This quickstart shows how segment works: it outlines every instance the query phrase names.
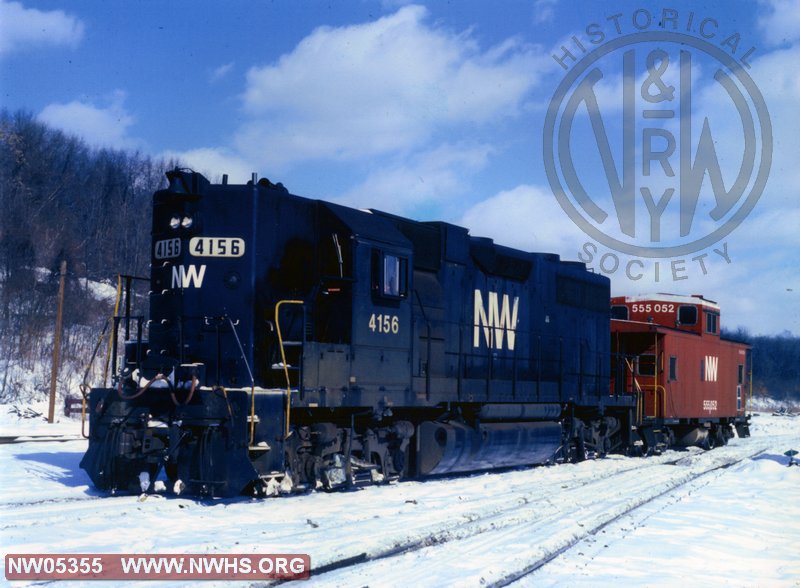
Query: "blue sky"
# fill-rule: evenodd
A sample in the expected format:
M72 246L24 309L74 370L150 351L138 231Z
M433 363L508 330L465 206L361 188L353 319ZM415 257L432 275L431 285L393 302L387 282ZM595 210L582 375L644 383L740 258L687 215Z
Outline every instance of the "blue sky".
M708 18L707 42L717 44L737 33L736 59L752 47L747 70L764 97L772 123L774 152L767 186L755 209L729 236L690 255L653 260L617 253L584 234L557 204L543 163L543 130L549 102L566 72L552 56L563 55L562 45L578 53L572 37L588 42L587 26L595 22L612 40L615 24L632 34L636 10L640 19L652 16L651 31L663 13L663 3L573 2L554 0L412 3L383 1L322 2L208 1L0 1L0 94L3 108L28 110L49 124L78 135L94 146L136 149L154 156L177 156L213 179L227 172L233 182L244 182L253 171L285 184L293 193L395 212L422 220L445 219L517 248L552 251L569 260L596 250L590 265L610 275L615 295L649 292L701 293L722 303L724 326L744 326L756 333L800 332L799 216L796 198L800 179L797 105L800 101L800 0L672 2L679 26L698 36L701 21ZM726 185L732 184L742 137L709 74L709 62L693 62L695 138L709 117ZM577 115L572 148L590 195L609 191L588 119ZM609 60L597 95L604 112L619 110L622 69ZM620 127L609 125L612 141L619 137Z

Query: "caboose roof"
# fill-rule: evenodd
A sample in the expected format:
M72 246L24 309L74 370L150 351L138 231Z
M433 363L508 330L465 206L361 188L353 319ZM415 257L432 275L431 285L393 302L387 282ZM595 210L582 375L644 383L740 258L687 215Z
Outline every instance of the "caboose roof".
M719 305L714 301L706 299L701 295L681 295L665 293L658 293L654 294L645 294L633 296L626 296L612 297L612 303L617 303L621 298L626 303L657 302L662 302L702 306L711 310L720 311Z

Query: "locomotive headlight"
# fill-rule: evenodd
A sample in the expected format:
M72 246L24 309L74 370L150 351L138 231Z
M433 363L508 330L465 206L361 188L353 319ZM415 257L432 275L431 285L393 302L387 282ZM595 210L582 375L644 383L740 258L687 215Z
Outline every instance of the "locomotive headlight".
M191 227L193 223L193 219L189 216L185 216L181 221L181 226L185 229L187 229Z
M169 225L172 229L176 229L180 226L181 222L179 218L177 217L172 217L169 222Z

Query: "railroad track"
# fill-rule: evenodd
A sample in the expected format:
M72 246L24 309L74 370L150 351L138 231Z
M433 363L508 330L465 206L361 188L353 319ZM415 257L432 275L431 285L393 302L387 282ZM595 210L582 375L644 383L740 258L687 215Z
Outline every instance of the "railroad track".
M39 545L42 529L61 529L66 521L80 521L85 527L124 528L144 536L158 524L159 538L147 540L155 547L182 551L186 540L183 524L224 529L231 518L250 521L220 533L206 544L190 540L184 549L213 552L221 545L251 545L245 550L285 549L289 552L310 552L314 567L311 575L325 585L389 584L396 577L395 585L427 585L449 566L464 583L504 586L535 571L583 539L590 538L611 523L662 496L693 483L710 483L724 468L762 452L770 441L751 439L706 453L693 448L684 452L672 451L646 459L614 457L579 464L521 470L363 488L357 492L313 493L282 499L213 501L219 508L183 498L138 502L134 496L107 497L78 494L57 498L40 491L0 506L2 534L15 545ZM95 534L77 538L75 549L97 549ZM25 462L25 468L36 467L37 461ZM348 507L356 501L362 506L354 510ZM164 519L175 523L164 529Z
M764 452L764 448L735 460L718 465L700 473L693 475L689 478L652 496L614 514L608 518L602 517L596 520L594 525L583 534L573 538L555 552L532 562L523 569L509 574L497 581L489 585L493 587L504 587L534 572L564 553L591 535L595 535L603 529L640 508L697 480L729 467L746 459L750 459ZM677 460L674 465L679 465L682 460Z
M81 440L85 439L80 435L22 435L12 435L0 436L0 445L5 444L14 444L38 442L63 442Z
M765 447L748 442L747 446L720 448L712 452L675 457L674 453L664 455L654 464L651 459L594 479L562 483L556 488L548 484L517 496L512 502L487 508L483 501L480 509L449 512L449 524L434 523L425 528L414 529L369 551L354 552L345 550L335 559L322 562L312 569L312 577L334 585L365 584L365 578L381 578L382 583L396 575L396 569L412 570L402 575L402 584L423 584L432 577L437 577L446 566L463 571L463 580L490 586L506 586L537 570L583 540L650 502L708 476L721 475L721 470L765 451ZM530 537L547 537L546 541L531 543ZM497 564L487 569L489 559ZM461 523L452 525L454 519ZM487 559L487 554L497 555Z

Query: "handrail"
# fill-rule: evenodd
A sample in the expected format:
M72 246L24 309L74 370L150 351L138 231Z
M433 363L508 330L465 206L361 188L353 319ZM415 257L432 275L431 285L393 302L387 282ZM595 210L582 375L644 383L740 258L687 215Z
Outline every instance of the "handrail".
M289 437L290 427L291 397L291 384L284 346L279 317L280 307L285 304L299 305L303 306L305 301L299 300L280 300L275 307L275 323L281 355L282 365L286 380L287 389L286 412L285 437ZM303 338L305 338L305 324L303 327Z
M422 317L426 324L426 328L427 348L425 377L426 379L426 400L430 400L431 374L431 361L432 353L431 348L432 328L420 296L416 287L413 291L422 315ZM462 347L459 344L459 355Z
M234 322L227 314L224 318L227 318L230 325L241 354L242 359L246 367L251 380L251 412L250 435L250 445L253 445L254 433L254 418L253 418L255 411L255 382L253 374L248 362L242 345L236 329L236 325L239 321Z
M81 433L84 438L89 438L85 431L86 411L86 404L88 396L88 391L91 388L88 383L89 372L91 371L92 365L97 355L112 319L107 319L104 323L103 328L99 336L91 357L84 372L83 380L79 387L82 397L81 422Z
M113 333L109 340L108 351L106 357L103 378L103 386L105 387L108 376L109 364L112 353L116 353L116 349L114 348ZM114 320L118 316L122 289L122 275L118 273L117 278L116 300L115 301L114 311L110 320Z
M627 358L623 358L631 374L632 380L637 392L637 422L641 422L643 418L643 403L642 401L643 391L641 386L636 378L634 368L633 361Z

